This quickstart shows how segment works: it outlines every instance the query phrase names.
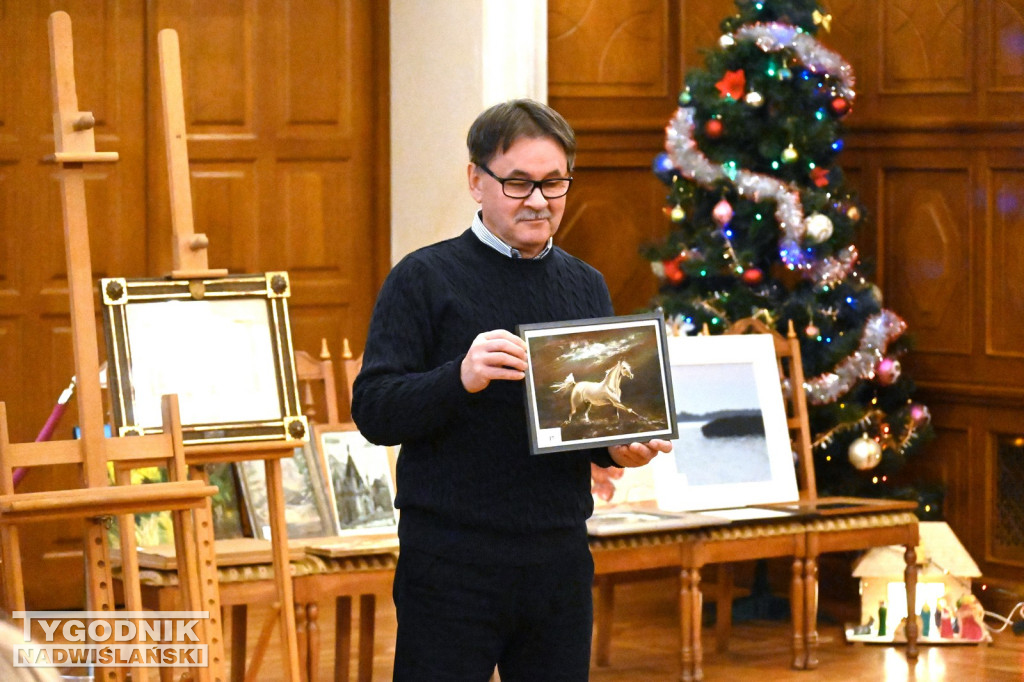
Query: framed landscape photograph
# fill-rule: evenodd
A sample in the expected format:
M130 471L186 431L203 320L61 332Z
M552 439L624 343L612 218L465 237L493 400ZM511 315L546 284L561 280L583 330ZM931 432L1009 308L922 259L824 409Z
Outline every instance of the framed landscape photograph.
M330 496L336 533L343 536L397 533L398 513L394 505L395 489L395 466L396 452L394 448L375 445L366 440L353 424L320 425L313 424L313 441L318 453Z
M189 280L107 278L100 281L101 305L107 349L107 367L113 419L117 436L160 432L162 427L161 396L172 393L178 395L185 444L307 439L306 422L299 402L287 302L291 291L287 272L271 272Z
M671 510L709 510L798 500L798 488L775 353L771 336L764 334L685 336L668 338L678 431L672 452L655 458L651 464L659 508Z
M519 325L516 331L527 343L526 406L533 455L649 440L653 438L672 439L677 435L672 386L669 376L664 319L660 312L644 314L554 323Z

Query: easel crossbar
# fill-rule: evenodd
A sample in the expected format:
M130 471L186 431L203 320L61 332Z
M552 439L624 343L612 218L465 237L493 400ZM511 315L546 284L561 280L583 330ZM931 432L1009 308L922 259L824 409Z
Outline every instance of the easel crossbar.
M89 488L16 494L0 496L0 524L10 524L66 518L85 518L115 515L121 513L140 513L201 507L218 492L218 487L194 480L127 486L112 486L101 489Z

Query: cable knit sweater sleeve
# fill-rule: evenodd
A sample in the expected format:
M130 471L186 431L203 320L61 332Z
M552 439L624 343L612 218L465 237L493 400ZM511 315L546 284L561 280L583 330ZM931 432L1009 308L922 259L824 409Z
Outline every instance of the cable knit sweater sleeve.
M437 326L444 324L444 287L421 259L408 256L392 270L380 291L370 327L362 368L354 387L353 418L366 438L378 444L391 445L428 438L434 432L442 429L468 396L461 382L460 368L465 352L439 359L431 352L432 342L437 336Z

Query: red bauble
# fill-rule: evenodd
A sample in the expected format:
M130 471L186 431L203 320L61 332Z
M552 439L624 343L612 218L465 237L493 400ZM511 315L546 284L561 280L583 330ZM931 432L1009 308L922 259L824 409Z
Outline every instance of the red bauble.
M679 267L685 258L681 254L672 259L664 261L662 263L666 279L672 284L677 285L681 283L685 278L685 272Z
M759 268L749 268L742 273L741 278L746 284L754 285L759 283L763 280L764 274Z
M846 114L849 110L849 102L845 99L841 97L837 97L832 100L831 105L832 108L835 113L841 116Z
M826 168L818 166L813 169L810 173L810 177L814 185L820 188L823 188L829 184L829 172Z
M705 132L707 136L714 139L719 137L723 134L724 127L721 121L717 119L710 119L705 125Z

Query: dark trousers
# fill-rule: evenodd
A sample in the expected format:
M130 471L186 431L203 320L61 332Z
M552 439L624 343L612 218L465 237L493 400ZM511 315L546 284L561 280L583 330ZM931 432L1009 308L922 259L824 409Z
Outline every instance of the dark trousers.
M393 681L397 682L487 682L497 665L502 682L586 682L589 672L593 617L592 586L594 566L588 546L584 543L547 563L523 566L460 564L412 548L400 550L393 591L398 623Z

